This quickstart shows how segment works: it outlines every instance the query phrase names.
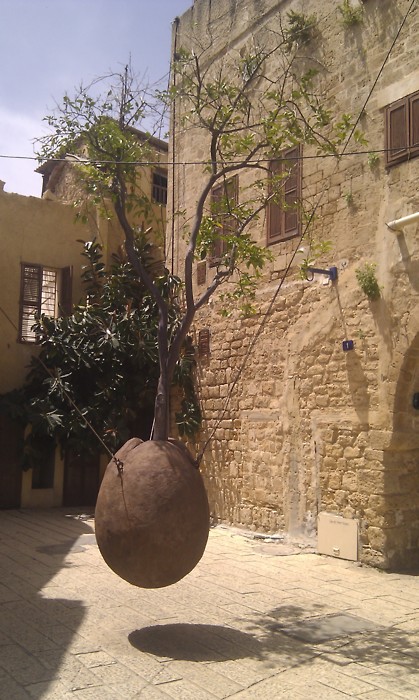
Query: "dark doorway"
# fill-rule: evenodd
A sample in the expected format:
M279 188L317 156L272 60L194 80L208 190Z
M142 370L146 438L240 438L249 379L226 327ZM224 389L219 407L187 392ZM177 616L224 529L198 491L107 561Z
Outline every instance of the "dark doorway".
M65 456L64 472L63 505L68 507L71 506L95 506L99 488L99 464L100 458L99 454L95 455L78 455L67 449Z
M0 415L0 508L16 508L20 507L22 476L22 468L20 462L23 444L23 428L5 415Z

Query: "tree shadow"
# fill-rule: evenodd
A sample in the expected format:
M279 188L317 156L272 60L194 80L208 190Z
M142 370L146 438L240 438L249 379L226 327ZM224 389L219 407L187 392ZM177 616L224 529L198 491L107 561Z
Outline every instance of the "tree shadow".
M70 565L63 560L70 551L83 551L84 547L79 544L79 536L92 532L92 528L84 521L74 517L64 517L69 512L59 509L55 511L0 511L0 582L1 622L0 641L1 645L0 664L3 698L23 697L24 687L34 699L45 697L51 683L55 682L64 656L84 617L83 603L79 600L57 598L55 586L47 585L58 572Z
M368 381L359 356L355 349L346 353L346 364L348 380L354 409L355 409L360 423L366 425L369 423L370 397L368 390Z
M306 608L295 605L285 605L272 609L262 616L251 616L245 620L237 620L238 629L230 626L203 624L172 624L151 626L131 632L128 637L132 646L141 652L150 654L166 661L177 660L196 662L221 663L234 660L249 659L277 667L281 665L290 667L309 662L316 657L324 656L328 662L341 666L346 664L367 662L377 668L390 663L397 664L406 670L417 671L419 651L407 633L398 628L379 625L353 614L339 613L330 613L330 609L319 603Z
M385 530L386 546L386 565L390 570L415 572L419 572L419 412L413 405L413 395L419 391L419 331L413 338L403 357L394 389L394 397L392 409L392 427L391 438L383 452L383 465L385 469L384 500L388 525Z

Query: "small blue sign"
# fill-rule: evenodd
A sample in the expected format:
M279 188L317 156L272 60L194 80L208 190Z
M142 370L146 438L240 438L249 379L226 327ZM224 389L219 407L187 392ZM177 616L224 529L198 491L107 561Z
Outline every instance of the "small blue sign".
M354 341L352 340L344 340L342 344L343 351L346 352L354 349Z

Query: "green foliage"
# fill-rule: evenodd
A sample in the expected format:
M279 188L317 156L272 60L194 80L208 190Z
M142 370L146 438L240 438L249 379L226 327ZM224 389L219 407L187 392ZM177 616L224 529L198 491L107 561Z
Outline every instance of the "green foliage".
M344 198L348 207L353 207L354 205L354 197L352 192L348 192L344 194Z
M156 207L141 188L140 163L146 163L151 160L152 150L148 140L139 136L139 131L146 116L156 106L149 105L149 96L146 89L138 85L131 67L127 66L124 72L109 75L88 86L80 85L72 98L65 93L60 108L43 119L51 130L46 135L36 140L38 157L41 162L64 156L72 165L77 177L81 195L75 203L80 218L87 220L89 209L93 206L106 218L112 218L115 214L111 206L122 199L125 214L129 215L131 221L141 220L144 229L153 228L155 238L157 233L161 240L163 236L162 222Z
M41 353L32 358L28 376L23 388L0 397L0 408L31 428L25 444L24 458L26 467L30 466L38 444L46 436L77 452L99 452L101 447L96 437L86 424L92 425L109 449L114 452L130 437L136 434L148 438L159 371L157 340L158 310L154 301L125 258L115 255L110 272L104 270L101 246L94 241L84 244L82 253L87 261L82 273L89 302L76 306L71 316L56 319L42 316L35 324L40 337ZM199 428L200 416L194 389L193 374L195 364L193 344L189 342L183 346L174 377L185 403L179 417L185 434L191 435ZM164 272L156 281L169 306L169 332L174 333L182 311L179 302L180 280ZM149 246L144 240L137 239L137 248L143 259L147 259ZM196 405L194 416L189 407Z
M376 263L366 263L355 270L355 272L357 281L361 289L371 301L379 298L381 293L380 287L377 280L376 273Z
M200 428L202 420L202 416L199 402L195 393L194 374L196 366L195 353L195 349L190 336L188 336L185 342L178 362L175 371L175 382L183 388L183 397L181 401L181 410L175 413L176 422L180 436L185 436L192 439Z
M284 35L286 42L286 48L289 52L295 46L300 46L308 43L313 36L317 18L315 14L307 15L303 13L290 10L287 14L288 25L284 30Z
M288 50L311 39L315 17L289 11L286 31L278 36L278 45L252 49L236 60L233 52L227 52L221 61L207 62L207 56L179 47L174 60L174 79L169 89L157 96L168 110L175 100L181 107L177 112L179 130L192 133L197 142L208 147L203 156L203 176L193 194L197 203L196 210L188 213L188 219L179 214L179 228L185 232L187 257L179 264L184 270L185 308L179 324L168 327L167 313L171 306L167 304L157 282L148 280L140 257L131 250L133 233L139 230L139 219L145 227L154 226L149 200L138 189L138 162L148 160L148 145L133 132L148 111L148 94L135 89L130 71L115 77L117 86L94 98L83 86L73 99L66 95L59 113L46 118L53 133L41 140L40 158L44 160L71 151L78 153L77 168L86 198L107 217L110 202L125 234L127 250L131 263L150 293L149 302L159 320L159 362L162 369L159 400L155 406L155 433L166 439L168 394L167 377L172 378L176 361L182 361L182 348L196 313L219 288L226 307L233 304L247 314L254 311L255 284L272 253L252 240L252 226L265 211L270 202L283 202L286 174L272 175L270 162L282 158L284 150L296 145L308 145L311 153L338 155L349 134L361 144L363 136L347 114L335 118L325 105L325 94L316 70L311 68L303 73L295 51ZM193 261L211 255L215 245L223 250L212 268L208 286L196 292L193 282ZM241 186L239 198L227 196L213 204L213 191L243 171L254 176L247 190ZM108 320L102 323L107 332L101 339L104 347L112 346L117 353L120 343L119 325L115 328ZM97 301L102 271L94 260L89 273L93 300ZM196 403L186 394L184 408L192 422L199 419ZM183 419L178 417L179 430L187 435ZM93 85L95 95L100 83Z
M378 164L380 159L378 153L374 152L370 152L368 155L368 164L371 169L372 169L376 168Z
M358 6L358 7L353 6L351 0L343 0L343 2L338 8L342 16L342 22L345 27L349 27L363 23L363 11L362 7Z

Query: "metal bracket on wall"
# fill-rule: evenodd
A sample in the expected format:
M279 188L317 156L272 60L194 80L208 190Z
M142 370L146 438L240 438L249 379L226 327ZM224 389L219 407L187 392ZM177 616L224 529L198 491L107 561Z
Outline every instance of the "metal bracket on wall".
M331 281L335 281L338 276L338 270L336 266L331 267L327 269L323 269L312 267L311 266L306 268L306 277L308 281L312 281L314 278L314 274L322 274L328 276ZM308 275L310 272L312 276L309 279Z

